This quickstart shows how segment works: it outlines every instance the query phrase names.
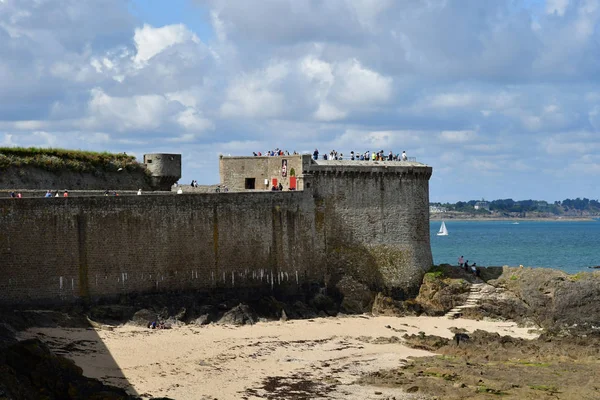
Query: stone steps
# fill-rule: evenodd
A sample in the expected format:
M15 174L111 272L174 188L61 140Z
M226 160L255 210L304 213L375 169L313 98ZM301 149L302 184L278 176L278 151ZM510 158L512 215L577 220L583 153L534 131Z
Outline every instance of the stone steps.
M485 287L486 283L476 283L471 285L469 290L469 294L464 304L455 307L446 313L446 317L450 319L455 319L461 316L464 309L475 308L479 306L479 301L483 296L481 290Z

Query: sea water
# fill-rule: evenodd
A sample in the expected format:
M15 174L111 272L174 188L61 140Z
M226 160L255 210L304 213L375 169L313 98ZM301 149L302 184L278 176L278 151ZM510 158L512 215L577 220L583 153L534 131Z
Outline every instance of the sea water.
M436 236L442 221L431 221L430 225L432 254L435 264L448 263L456 266L458 257L462 255L471 265L474 261L479 266L500 266L504 265L557 268L569 273L575 273L581 271L593 271L587 267L600 265L600 220L586 221L520 221L516 223L512 221L459 221L445 220L449 236Z

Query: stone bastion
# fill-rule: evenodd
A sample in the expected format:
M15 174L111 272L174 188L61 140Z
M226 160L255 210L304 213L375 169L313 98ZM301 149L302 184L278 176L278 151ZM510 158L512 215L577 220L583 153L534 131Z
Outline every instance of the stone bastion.
M220 157L221 186L229 187L228 192L153 196L139 196L0 199L0 304L94 301L124 294L183 291L208 292L220 289L271 292L274 296L297 293L314 286L334 290L348 284L383 292L399 299L416 295L425 271L432 265L429 233L428 184L432 168L415 162L315 161L307 155L276 157ZM284 191L270 191L281 182Z

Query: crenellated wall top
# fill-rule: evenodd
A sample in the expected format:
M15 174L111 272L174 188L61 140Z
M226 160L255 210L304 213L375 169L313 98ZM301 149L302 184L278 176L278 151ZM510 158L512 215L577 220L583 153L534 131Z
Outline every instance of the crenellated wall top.
M330 161L320 160L313 160L309 167L309 173L314 175L325 174L345 175L349 174L354 175L369 175L380 174L389 175L412 176L423 179L429 179L432 174L432 167L422 163L407 161L367 161L335 160Z

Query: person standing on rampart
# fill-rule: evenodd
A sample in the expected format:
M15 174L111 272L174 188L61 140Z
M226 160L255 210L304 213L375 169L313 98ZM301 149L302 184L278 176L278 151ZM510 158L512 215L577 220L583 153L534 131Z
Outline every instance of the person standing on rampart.
M458 263L459 267L463 267L464 261L464 257L461 255L458 259Z
M314 160L318 160L319 153L318 149L315 149L313 153L313 158Z
M403 151L402 154L401 159L402 157L402 161L407 161L408 159L408 158L405 151Z

